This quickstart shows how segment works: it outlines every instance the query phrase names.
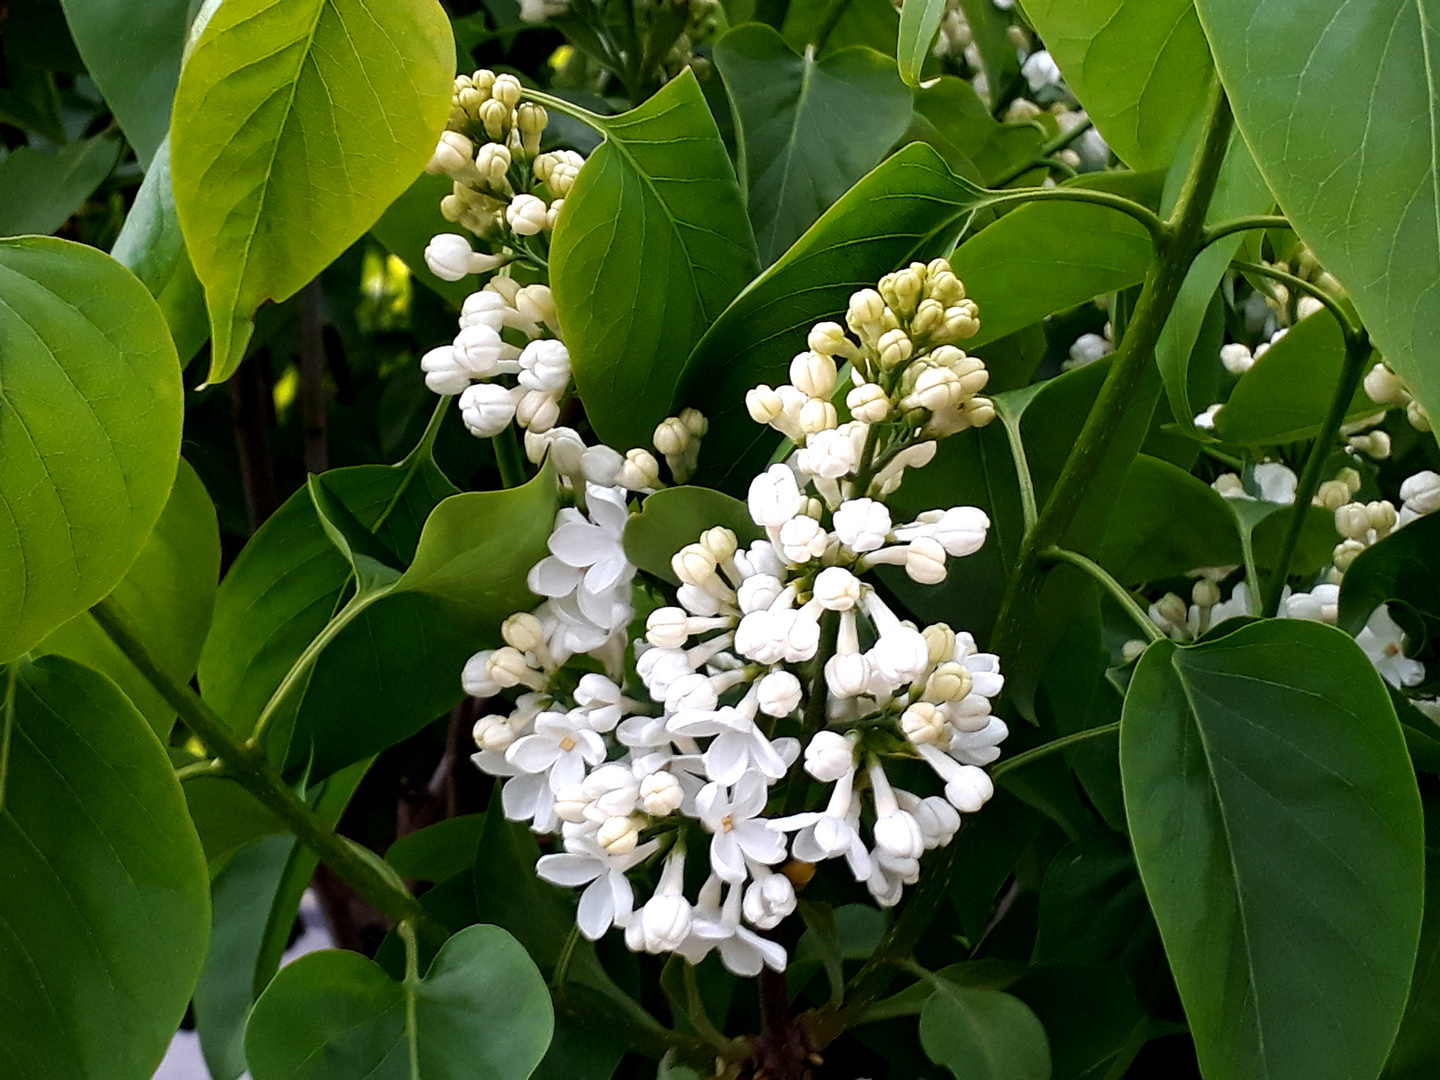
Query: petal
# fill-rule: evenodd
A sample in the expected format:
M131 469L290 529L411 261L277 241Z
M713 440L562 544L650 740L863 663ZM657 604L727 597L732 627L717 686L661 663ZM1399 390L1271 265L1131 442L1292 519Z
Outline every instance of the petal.
M718 828L720 820L731 809L725 798L724 789L717 783L707 783L696 796L697 815L707 827Z
M782 835L771 830L759 821L751 820L738 825L733 831L731 835L735 836L742 851L753 860L771 866L785 857L786 846Z
M737 932L736 938L750 945L763 959L764 964L776 971L784 971L788 960L788 956L784 947L777 942L768 940L753 932L742 927Z
M571 523L560 526L552 533L548 543L549 548L553 555L568 566L577 568L588 567L604 554L609 545L608 539L602 530L593 525L580 523Z
M787 764L767 738L757 728L749 739L749 750L751 759L756 768L765 776L775 781L785 777L787 770Z
M749 942L745 941L738 934L721 942L718 947L725 967L736 975L749 978L759 975L764 963L763 954Z
M745 736L732 732L726 732L713 739L704 755L706 773L712 781L728 786L742 780L749 761L749 741Z
M505 782L502 788L502 808L506 819L512 821L524 821L531 820L536 816L538 802L542 791L547 791L543 774L516 776Z
M616 913L607 874L593 881L581 896L577 911L576 919L579 930L584 937L592 941L597 940L613 925Z
M581 573L553 556L549 556L534 564L527 576L527 583L535 594L554 598L565 596L574 591L581 579Z
M506 750L506 761L517 769L529 774L538 774L550 769L561 753L558 743L545 734L535 734L521 737Z
M579 783L584 779L586 771L584 758L577 752L572 750L560 754L549 772L549 786L552 791L557 792L569 785Z
M735 883L744 881L747 873L738 839L733 831L728 833L718 833L712 836L710 848L710 861L712 870L724 881Z
M794 858L806 863L817 863L822 862L831 857L831 853L823 849L815 840L813 828L806 828L797 834L792 845L792 851Z
M761 813L764 809L768 794L768 787L761 776L752 772L748 772L736 783L732 799L732 815L738 818L752 818Z
M576 888L596 880L605 870L603 863L598 859L589 856L566 853L544 855L536 863L536 874L541 879L559 886Z

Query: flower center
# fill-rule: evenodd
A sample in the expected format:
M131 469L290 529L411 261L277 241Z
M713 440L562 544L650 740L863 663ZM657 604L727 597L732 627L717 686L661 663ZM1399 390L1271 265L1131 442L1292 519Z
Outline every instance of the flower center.
M575 738L566 735L559 743L560 749L567 752L571 750L577 745Z
M1395 642L1389 642L1384 647L1384 654L1388 657L1395 657L1401 653L1401 648L1399 644Z
M733 819L731 815L727 815L722 818L720 823L723 832L727 833L733 830L734 824Z

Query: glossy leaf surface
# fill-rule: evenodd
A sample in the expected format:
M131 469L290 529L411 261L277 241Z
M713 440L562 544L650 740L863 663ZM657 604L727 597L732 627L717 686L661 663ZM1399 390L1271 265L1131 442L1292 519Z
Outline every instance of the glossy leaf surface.
M205 953L210 921L208 882L203 854L166 754L142 718L108 679L67 658L47 657L34 662L18 661L5 672L0 718L9 735L9 761L0 766L0 935L0 982L7 1002L0 1014L0 1038L7 1079L121 1080L152 1075L185 1011Z
M1136 857L1207 1080L1258 1076L1319 1080L1377 1075L1404 1010L1419 930L1423 877L1420 803L1400 728L1380 677L1353 642L1332 627L1294 620L1262 620L1189 648L1161 641L1148 647L1131 682L1122 717L1121 761L1126 807Z
M176 206L194 267L207 292L214 352L209 379L227 379L243 358L254 312L265 300L286 300L363 234L413 181L431 155L448 112L455 53L448 21L435 0L394 0L378 6L359 0L228 0L212 14L186 60L176 93L171 145Z
M1051 1064L1048 1041L1040 1021L1025 1003L1002 991L950 985L935 992L924 1004L920 1020L920 1039L927 1055L959 1080L1050 1080Z
M0 491L0 658L8 659L35 646L46 635L108 594L128 571L158 519L173 486L180 439L182 400L179 365L162 314L142 285L118 263L92 248L46 237L0 241Z

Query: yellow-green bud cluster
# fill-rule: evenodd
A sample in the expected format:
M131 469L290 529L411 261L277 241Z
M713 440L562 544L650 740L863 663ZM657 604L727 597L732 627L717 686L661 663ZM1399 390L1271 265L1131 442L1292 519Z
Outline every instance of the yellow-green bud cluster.
M544 107L522 99L523 87L515 76L482 70L455 78L450 117L426 171L452 178L452 192L441 200L442 216L497 246L513 246L513 238L539 235L553 230L565 196L573 185L584 159L572 151L540 152L541 138L549 119Z

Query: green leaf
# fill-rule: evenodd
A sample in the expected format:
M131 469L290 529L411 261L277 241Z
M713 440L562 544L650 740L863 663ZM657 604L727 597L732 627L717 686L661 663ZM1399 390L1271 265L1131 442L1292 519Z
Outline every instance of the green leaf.
M396 0L377 6L358 0L300 0L280 5L269 0L226 0L208 21L186 59L176 91L171 146L175 201L193 265L206 290L214 340L210 380L223 381L239 366L252 330L250 319L263 301L288 299L365 232L410 185L430 157L449 110L455 52L447 18L435 0Z
M1426 903L1419 950L1406 1012L1382 1076L1383 1080L1427 1080L1440 1070L1440 1028L1435 1021L1440 1012L1440 849L1432 848L1426 852Z
M461 493L439 503L425 522L412 564L394 587L396 592L424 592L468 610L477 624L498 624L516 611L527 610L536 602L525 583L527 570L547 554L547 542L554 525L559 491L553 472L548 465L523 486L499 491Z
M1188 1018L1202 1072L1210 1080L1259 1076L1319 1080L1375 1076L1383 1064L1404 1007L1419 931L1423 881L1421 812L1415 783L1398 722L1380 677L1348 636L1328 626L1294 620L1256 620L1229 634L1183 649L1163 640L1148 647L1131 681L1122 717L1121 760L1127 812L1136 858Z
M987 98L992 104L1007 100L1007 91L1020 75L1020 62L1016 48L1008 38L1010 23L1007 14L998 10L991 0L959 0L959 10L964 16L980 58L980 68L986 79L988 90Z
M13 663L1 676L0 716L9 758L0 762L0 977L7 1003L0 1013L0 1046L5 1047L6 1076L24 1080L58 1077L105 1080L152 1075L185 1011L204 956L210 921L208 882L203 855L167 756L142 718L109 680L63 657Z
M1000 991L949 985L935 992L926 1002L920 1016L920 1041L929 1059L949 1070L957 1080L1047 1080L1051 1075L1051 1058L1045 1030L1031 1009L1018 998Z
M439 205L442 198L451 193L453 183L448 176L422 173L384 212L370 230L372 236L391 253L403 261L416 279L458 309L476 288L476 278L468 276L460 281L446 281L434 276L424 258L424 250L436 234L454 231L455 226L441 215Z
M174 481L182 417L182 391L176 354L159 309L139 281L107 255L85 246L47 237L0 241L0 487L0 659L29 650L55 628L92 606L119 583L144 545L169 496Z
M946 8L945 0L905 0L901 7L897 57L899 73L904 83L913 88L919 85L922 68L930 57Z
M245 1070L244 1027L253 1002L252 977L274 896L296 841L288 835L263 837L237 851L216 876L211 888L214 916L210 945L194 994L195 1025L211 1080L236 1080Z
M86 68L146 169L169 131L172 104L181 67L181 61L195 0L147 0L141 5L122 0L63 0L65 15Z
M498 925L513 934L546 975L553 969L568 938L575 928L573 894L537 878L535 867L541 853L534 835L522 824L505 820L498 785L491 798L474 864L474 888L476 911L482 921Z
M1344 336L1337 321L1328 311L1320 311L1296 323L1279 342L1270 347L1240 379L1215 419L1215 435L1226 443L1245 445L1271 445L1316 438L1327 414L1341 376L1345 358ZM1351 421L1382 410L1359 388L1345 415Z
M914 136L931 144L958 173L965 161L972 163L986 183L993 186L1030 162L1038 153L1044 138L1042 129L1034 124L1002 124L994 119L969 82L954 76L942 76L921 85L914 94L915 125L910 130Z
M749 193L748 206L763 266L774 262L827 209L858 180L877 165L905 130L912 111L912 93L900 82L890 59L863 45L829 52L818 61L811 49L798 56L772 27L752 22L730 32L715 45L714 60L723 77L736 119L740 167Z
M1166 167L1173 159L1197 110L1202 109L1211 80L1212 62L1193 0L1027 0L1024 10L1063 73L1067 83L1112 149L1132 168L1140 170Z
M277 833L288 833L287 827L233 779L202 775L187 778L182 785L191 817L194 823L212 875L219 872L236 851L258 838ZM171 749L172 761L177 767L198 760L184 751Z
M632 514L625 524L624 543L627 556L637 567L672 584L680 584L670 565L671 557L685 545L697 542L702 532L715 525L728 527L735 533L742 548L765 535L751 520L746 504L728 495L704 487L683 486L659 490L646 498L640 514Z
M1137 457L1128 470L1117 503L1127 509L1111 519L1099 560L1122 584L1131 585L1176 576L1199 567L1229 565L1240 562L1241 554L1235 523L1224 498L1208 485L1168 462L1142 454Z
M865 45L892 57L897 52L899 15L890 0L792 0L786 7L781 32L787 44L798 52L813 44L821 54L854 45Z
M307 492L297 492L258 530L233 563L218 591L212 627L197 669L204 697L237 732L248 733L267 701L312 639L322 631L339 606L351 569L324 534ZM352 512L400 555L412 556L425 518L436 505L456 490L428 458L400 466L360 466L327 472L327 483Z
M313 474L307 479L307 488L317 517L325 534L346 559L356 580L358 593L362 595L388 589L399 577L403 569L395 565L399 560L348 508L332 491L321 476Z
M1050 314L1141 282L1154 256L1150 234L1135 219L1111 209L1088 203L1041 201L1020 206L964 242L951 257L952 266L979 309L980 329L976 336L963 344L969 351L1021 329ZM1158 203L1162 174L1106 173L1073 182L1077 186L1114 192L1148 205Z
M753 236L736 179L714 120L692 72L686 71L638 108L616 117L587 116L586 121L606 135L605 142L591 154L565 203L551 241L551 283L577 385L596 434L620 449L649 443L656 424L669 413L680 368L695 343L759 269Z
M790 359L805 347L806 334L814 323L843 316L851 294L911 259L938 255L985 196L983 189L952 174L935 150L923 144L913 144L891 156L844 195L772 266L735 299L696 346L686 364L680 387L680 403L700 407L711 423L706 443L725 448L724 461L703 453L698 481L739 492L765 464L775 443L774 433L750 420L743 398L747 390L759 383L785 381Z
M150 654L169 675L184 685L194 675L213 612L221 557L219 533L215 509L204 486L189 464L182 459L173 490L157 523L126 576L110 594L140 630ZM51 653L73 658L109 676L118 684L164 742L167 738L176 713L86 612L57 629L32 651L36 656Z
M385 853L385 859L402 877L429 882L439 882L471 868L474 864L486 818L484 814L468 814L442 820L396 840Z
M393 982L378 965L354 953L328 950L307 954L280 971L254 1008L245 1035L247 1058L254 1080L336 1080L361 1076L381 1080L525 1080L540 1061L552 1035L553 1017L548 991L538 971L515 940L496 926L471 926L448 939L423 979Z
M1054 1080L1101 1080L1119 1059L1122 1071L1142 1045L1132 1038L1137 1027L1148 1023L1130 979L1121 971L1112 967L1088 967L1066 964L1034 965L1010 990L1034 1011L1046 1031L1052 1056Z
M1349 633L1358 634L1378 605L1392 601L1398 609L1407 609L1431 624L1440 625L1440 566L1435 557L1440 548L1440 513L1421 517L1374 544L1359 555L1346 572L1341 584L1338 625Z
M101 136L71 143L53 152L38 151L26 146L15 148L0 164L0 235L49 234L60 228L89 198L110 173L119 156L120 142L112 136Z
M1440 340L1434 332L1440 315L1440 203L1437 199L1440 111L1435 63L1437 9L1431 0L1379 0L1359 6L1336 0L1197 0L1196 4L1239 127L1285 214L1322 264L1346 286L1378 349L1433 417L1440 414Z

